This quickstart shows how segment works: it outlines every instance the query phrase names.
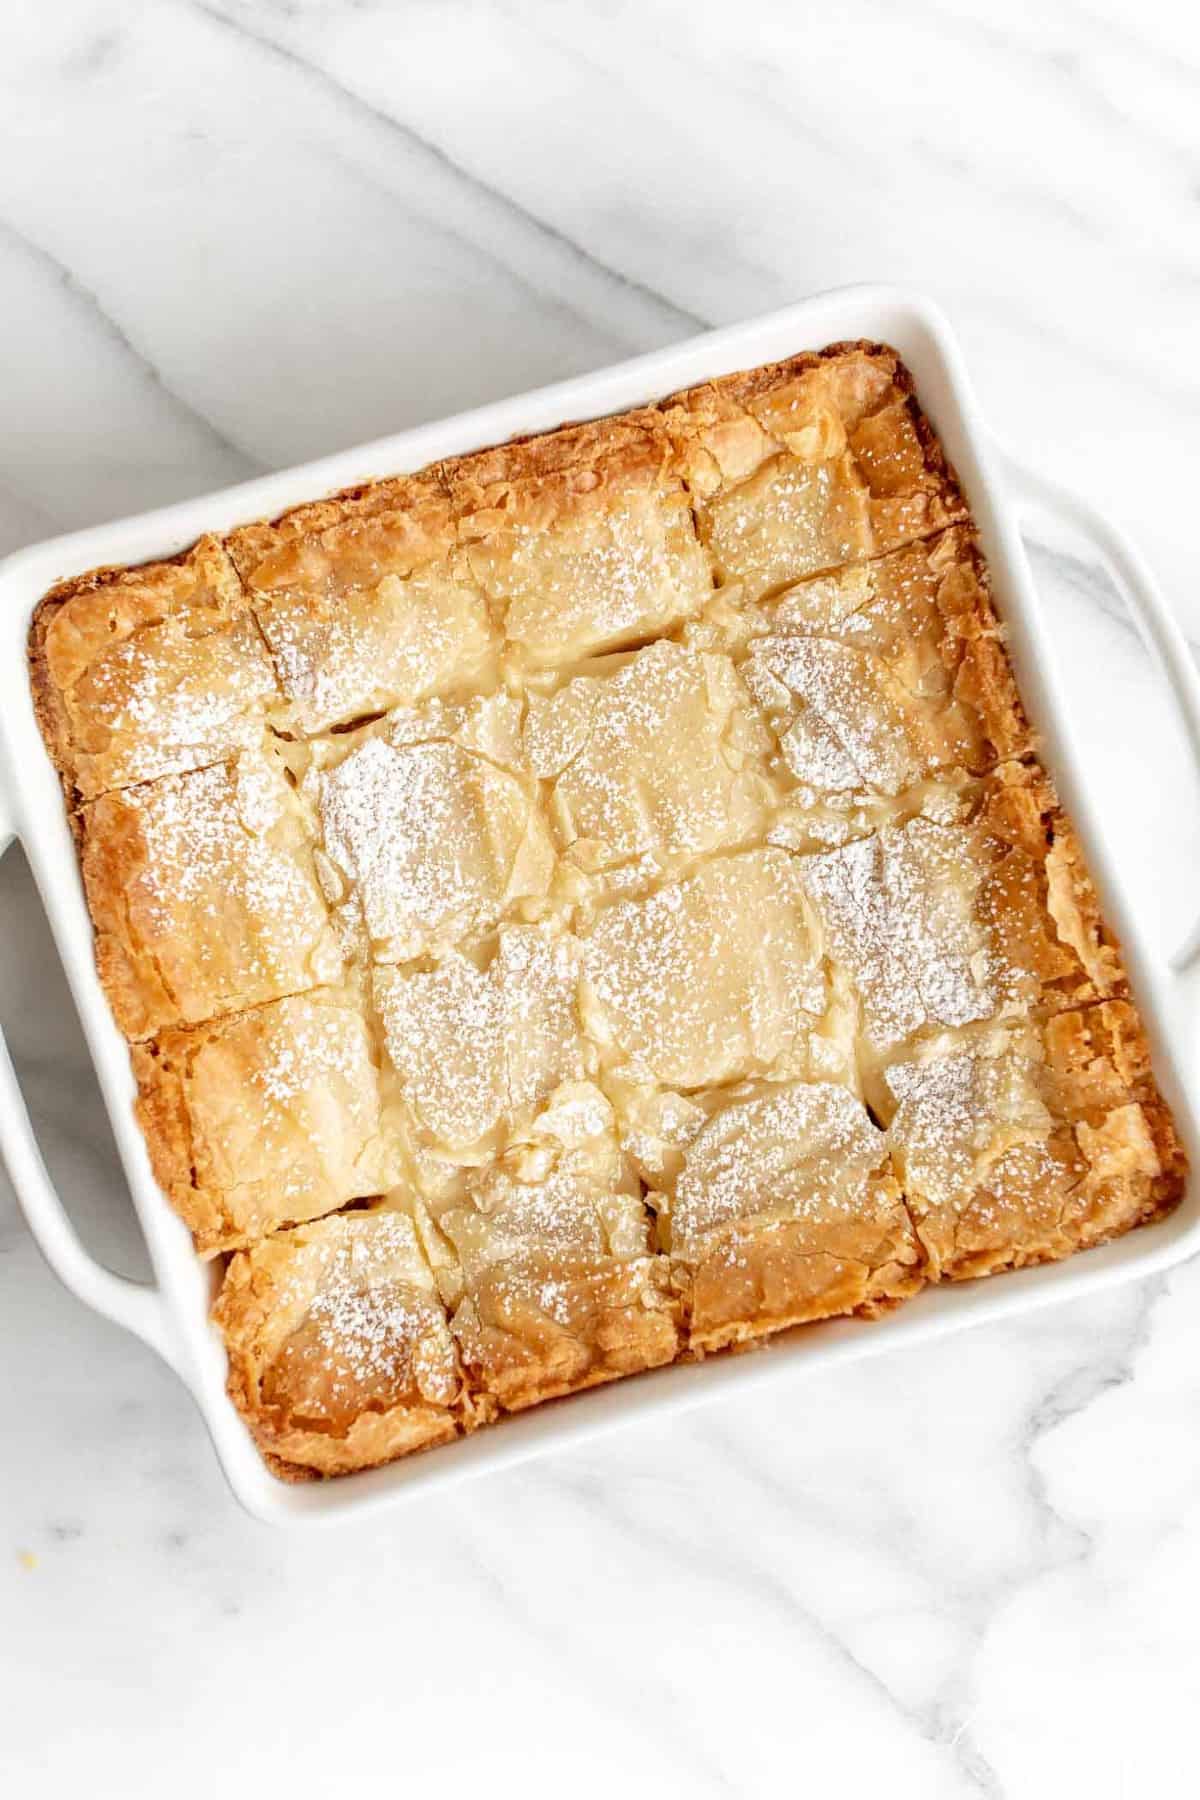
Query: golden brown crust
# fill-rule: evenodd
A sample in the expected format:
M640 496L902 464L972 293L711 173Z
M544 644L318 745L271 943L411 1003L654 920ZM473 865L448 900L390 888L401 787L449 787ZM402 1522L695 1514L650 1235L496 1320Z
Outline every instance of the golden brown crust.
M847 1315L876 1316L919 1290L926 1280L925 1259L906 1214L898 1184L881 1182L872 1197L873 1227L864 1217L842 1234L830 1230L815 1249L811 1227L787 1220L759 1228L739 1224L715 1235L695 1267L676 1261L672 1280L683 1301L688 1352L704 1354L753 1341L816 1320Z
M304 552L323 549L330 556L353 553L359 580L367 580L382 564L403 574L444 553L450 541L450 514L446 489L434 471L364 484L297 507L269 522L259 522L234 530L226 541L227 552L251 595L313 577Z
M724 377L615 418L568 426L338 494L140 569L96 571L52 590L32 620L29 661L36 709L71 808L104 983L134 1054L140 1120L159 1181L206 1254L233 1251L214 1315L230 1351L230 1391L272 1470L292 1480L379 1464L558 1395L836 1314L881 1312L932 1281L1061 1256L1161 1214L1179 1199L1186 1168L1120 962L1072 829L1038 765L965 502L894 351L852 342Z
M669 1266L664 1258L647 1257L544 1278L555 1289L551 1306L531 1304L531 1285L503 1270L482 1278L454 1314L454 1330L479 1417L485 1420L672 1362L679 1353L678 1309L672 1291Z
M666 479L671 447L656 409L644 409L608 419L564 426L551 433L515 439L492 448L443 461L436 469L449 494L460 537L468 541L503 525L523 525L530 529L544 529L557 521L565 510L598 510L634 488L655 487Z
M342 960L313 863L312 847L303 816L281 771L267 758L247 757L103 796L80 810L82 874L96 933L96 961L119 1026L132 1041L178 1023L196 1023L338 979Z
M63 695L50 674L45 645L47 632L61 605L51 592L40 601L32 616L28 641L28 668L35 715L49 754L63 789L65 804L70 814L80 798L70 773L70 724Z
M753 1083L688 1098L678 1115L688 1142L663 1158L658 1174L659 1235L671 1252L673 1282L683 1301L687 1345L692 1353L706 1353L828 1316L879 1311L917 1290L924 1281L924 1258L888 1161L887 1139L848 1085L818 1081Z
M80 853L84 884L95 929L95 951L98 970L119 1027L131 1041L141 1038L172 1017L172 994L151 950L142 950L124 902L125 888L135 885L146 869L147 861L138 814L123 804L103 796L94 809L79 815Z
M482 1417L513 1411L673 1360L678 1350L677 1312L666 1258L652 1254L651 1220L618 1142L614 1110L596 1086L582 1082L560 1085L540 1114L503 1157L467 1177L462 1193L435 1210L439 1287L452 1311L452 1324L471 1394Z
M315 990L193 1028L163 1032L152 1043L133 1046L134 1067L139 1087L138 1113L158 1179L205 1256L251 1244L271 1232L333 1212L347 1203L385 1191L405 1174L403 1134L398 1119L383 1107L370 1030L353 995L335 990Z
M245 586L281 689L281 703L272 710L271 723L288 735L304 737L437 694L469 692L496 686L499 637L464 557L455 553L456 533L447 490L435 473L385 482L295 510L272 523L249 526L232 534L227 548Z
M1003 959L1023 1000L1042 1011L1055 1011L1127 995L1128 985L1118 942L1105 921L1074 830L1060 806L1052 783L1039 768L1013 764L1002 767L985 784L977 823L992 864L981 894L981 913L996 955Z
M510 655L521 668L555 667L662 634L698 612L712 594L711 573L696 535L690 503L680 478L668 468L672 449L657 414L645 412L516 443L442 466L470 569L503 627Z
M1169 1211L1182 1197L1186 1158L1150 1072L1148 1051L1137 1014L1122 1000L1057 1014L1038 1023L1001 1024L936 1044L886 1072L893 1148L910 1210L933 1278L966 1279L1059 1258L1108 1240Z
M178 1061L154 1044L135 1042L129 1047L138 1093L134 1109L145 1139L155 1176L170 1202L198 1239L220 1228L219 1208L197 1195L190 1118L186 1100L186 1067L182 1057Z
M752 595L848 562L860 561L939 530L967 516L965 502L938 442L916 401L906 369L887 347L862 343L842 345L701 385L671 397L661 407L676 462L697 504L700 528L722 582L738 582Z
M847 974L859 1002L858 1059L866 1080L905 1044L990 1019L1056 1011L1126 995L1127 982L1116 941L1102 920L1095 893L1051 784L1036 765L1005 763L967 792L968 816L943 811L901 819L828 854L802 859L802 880L821 922L826 952Z
M229 1351L229 1392L263 1451L287 1469L334 1475L375 1465L452 1439L472 1422L464 1407L461 1376L445 1314L411 1220L389 1209L346 1214L283 1233L231 1258L213 1313Z
M884 601L910 602L912 588L933 587L929 632L953 702L975 722L977 741L963 743L964 765L974 774L983 774L1001 762L1029 756L1035 745L1015 683L977 538L969 527L959 525L893 553L876 565ZM919 679L926 671L906 668L899 659L905 680ZM916 638L921 622L913 617L910 629Z
M794 584L769 601L735 608L722 601L702 630L716 643L728 642L741 659L741 671L779 744L782 763L799 786L827 794L896 797L923 782L963 773L978 776L1031 753L1034 743L1019 700L975 539L966 527L954 527L874 561Z
M138 782L200 767L254 744L261 735L266 710L278 697L274 674L225 547L210 535L173 560L130 569L101 569L52 589L35 611L30 634L31 675L38 715L72 802Z
M942 674L946 712L953 719L951 748L961 766L979 776L1001 763L1030 755L1034 743L1015 684L991 597L990 586L976 538L969 528L957 526L901 549L877 564L885 596L890 583L902 594L921 570L932 589L927 636ZM900 659L901 679L932 685L930 668L908 669ZM936 690L930 701L936 705L943 697Z

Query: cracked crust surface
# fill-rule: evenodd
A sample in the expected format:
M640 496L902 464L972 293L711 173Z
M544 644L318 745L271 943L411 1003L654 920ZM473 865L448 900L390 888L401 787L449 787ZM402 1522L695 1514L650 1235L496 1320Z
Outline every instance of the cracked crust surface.
M694 1353L715 1350L819 1318L846 1313L876 1313L917 1290L924 1279L924 1258L891 1167L887 1138L849 1087L827 1082L753 1083L694 1098L696 1134L662 1167L660 1192L653 1197L686 1311L689 1346Z
M118 1023L132 1041L170 1026L203 1021L338 979L342 961L314 863L312 842L302 810L278 764L265 755L250 751L239 759L100 796L78 813L83 878L96 933L96 959Z
M346 498L301 508L275 523L249 526L233 533L227 545L280 682L281 700L272 721L285 732L305 736L432 696L468 692L494 679L499 638L465 556L457 554L448 495L438 479L417 477L378 484Z
M231 1260L213 1313L230 1355L229 1389L264 1453L290 1470L330 1475L371 1466L453 1439L464 1427L463 1383L449 1323L412 1220L397 1211L343 1213L269 1238Z
M925 814L886 825L838 850L801 860L801 877L834 960L848 971L859 1002L858 1055L864 1078L910 1040L996 1017L1060 1010L1126 994L1127 983L1116 942L1105 925L1073 833L1048 779L1037 768L1010 762L978 784L960 813L935 818Z
M669 1362L678 1354L679 1336L668 1259L655 1253L651 1221L619 1134L615 1110L598 1088L583 1082L560 1086L530 1130L505 1156L472 1174L449 1202L433 1206L430 1239L440 1289L452 1309L452 1326L478 1417L488 1418Z
M871 558L965 518L966 505L941 450L912 393L911 379L894 353L879 346L853 343L705 384L677 395L662 408L680 468L696 502L699 526L720 582L738 582L751 598L807 576Z
M258 1240L276 1229L330 1213L349 1202L381 1193L402 1177L406 1166L402 1125L382 1097L371 1032L355 993L319 989L197 1026L161 1032L151 1043L134 1045L134 1068L139 1087L138 1111L161 1185L194 1234L197 1249L207 1256Z
M824 1318L894 1307L921 1286L1065 1255L1162 1215L1183 1192L1184 1156L1157 1087L1117 946L1024 715L967 505L897 356L883 345L844 344L703 384L619 417L569 426L347 491L139 569L100 570L55 587L35 614L29 649L35 703L77 833L101 976L135 1059L141 1121L160 1182L204 1254L228 1257L215 1317L230 1352L230 1392L276 1473L338 1474L436 1444L553 1397Z
M1150 1071L1148 1050L1136 1013L1126 1001L1108 1001L1038 1019L993 1023L959 1039L933 1040L883 1073L894 1155L931 1277L961 1279L1063 1257L1158 1217L1175 1202L1183 1172L1182 1153Z
M132 569L103 569L56 586L38 606L31 634L31 671L39 719L70 798L86 800L113 789L204 766L257 743L265 710L278 695L275 674L225 546L208 536L173 561Z

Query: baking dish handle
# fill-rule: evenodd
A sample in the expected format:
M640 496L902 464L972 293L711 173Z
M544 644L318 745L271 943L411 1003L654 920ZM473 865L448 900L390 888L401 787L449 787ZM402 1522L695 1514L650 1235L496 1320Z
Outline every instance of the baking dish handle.
M999 445L993 448L1012 492L1022 508L1067 526L1090 542L1116 583L1150 655L1165 678L1172 693L1187 741L1200 767L1200 672L1178 623L1142 557L1120 529L1079 496L1036 473ZM1184 972L1200 957L1200 915L1169 960L1174 971Z
M178 1367L163 1305L153 1288L115 1274L91 1257L74 1229L47 1171L4 1036L0 1029L0 1154L33 1236L48 1265L68 1289L91 1308L138 1336L173 1368ZM0 797L0 856L12 846L17 834Z

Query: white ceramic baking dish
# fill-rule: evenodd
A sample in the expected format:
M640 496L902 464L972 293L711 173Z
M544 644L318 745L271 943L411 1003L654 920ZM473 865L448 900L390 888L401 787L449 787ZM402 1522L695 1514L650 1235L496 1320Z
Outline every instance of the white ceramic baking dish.
M688 384L843 339L883 340L898 349L966 490L983 541L1027 708L1044 739L1045 757L1083 838L1109 916L1121 935L1160 1077L1195 1168L1200 1164L1200 1081L1196 1065L1200 928L1173 957L1146 940L1095 822L1102 804L1075 749L1016 521L1015 507L1034 507L1085 533L1115 576L1174 696L1187 739L1200 761L1200 680L1178 629L1134 551L1092 510L999 457L987 439L956 343L940 313L925 300L891 288L843 289L631 361L199 499L26 549L0 565L0 849L20 838L29 859L74 993L155 1272L156 1287L138 1286L104 1269L85 1251L49 1181L8 1054L0 1041L0 1146L30 1226L50 1266L83 1301L145 1339L177 1372L196 1399L234 1493L253 1514L272 1523L330 1520L507 1464L626 1420L683 1407L872 1354L1162 1269L1200 1247L1200 1180L1168 1221L1068 1261L982 1282L932 1289L880 1322L843 1321L804 1328L760 1352L665 1369L547 1406L444 1448L342 1481L287 1486L269 1475L225 1392L225 1356L207 1317L215 1274L193 1255L190 1238L156 1185L132 1110L134 1089L128 1057L94 970L92 934L57 779L36 726L26 675L26 633L35 604L53 582L98 565L133 563L174 553L206 531L218 532L362 481L420 467L430 460L646 402Z

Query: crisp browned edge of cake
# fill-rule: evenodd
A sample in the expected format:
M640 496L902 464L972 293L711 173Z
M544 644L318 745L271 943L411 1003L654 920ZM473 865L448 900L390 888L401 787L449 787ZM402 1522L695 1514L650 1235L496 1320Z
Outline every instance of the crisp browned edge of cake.
M232 548L263 529L289 536L366 518L389 502L402 506L409 487L440 486L451 511L455 511L455 486L460 501L475 500L463 508L464 519L484 506L488 489L544 482L555 477L574 504L593 505L620 489L637 468L649 472L653 462L664 473L672 452L664 428L664 414L693 396L714 392L752 398L846 355L864 355L885 364L892 385L904 400L920 441L927 470L952 494L959 495L958 481L917 399L911 376L895 349L869 340L847 340L675 390L656 401L592 419L566 421L548 432L518 434L498 444L438 460L407 475L382 477L353 484L269 518L247 521L230 529L219 539L246 593L245 581ZM182 567L211 533L204 533L173 554L134 564L109 564L57 581L34 607L26 646L35 714L71 810L80 798L69 770L69 730L47 660L46 639L54 615L75 596L119 585L125 578ZM604 478L583 488L570 482L573 474L593 473L596 458L605 460Z
M219 539L251 608L252 603L237 551L260 534L271 533L275 541L366 519L392 506L402 510L407 495L440 491L447 505L446 551L478 534L474 529L458 532L499 498L502 521L513 517L512 490L549 489L550 516L599 505L640 478L654 481L670 474L675 451L665 429L664 415L703 395L729 396L739 403L758 398L836 359L859 354L881 362L914 427L928 477L961 508L957 521L972 534L968 552L990 608L990 582L973 536L974 525L942 445L920 406L911 374L895 349L871 340L848 340L686 386L641 406L582 421L566 421L551 431L519 434L499 444L439 460L416 472L355 483L275 516L233 527ZM135 565L109 564L57 582L33 609L28 636L28 658L34 710L49 754L59 776L77 848L82 838L77 814L81 798L70 772L70 727L47 663L46 638L55 614L73 598L160 569L166 572L184 565L207 533L174 554ZM1136 1223L1160 1217L1178 1203L1187 1163L1175 1133L1169 1109L1152 1080L1145 1106L1155 1122L1155 1138L1173 1151L1162 1177L1163 1200ZM320 1471L283 1459L260 1441L263 1462L278 1477L295 1483L320 1478ZM1019 727L1025 722L1021 699L1013 681L1005 694L988 694L998 708L1003 701ZM241 1403L231 1378L230 1395L253 1429L253 1417ZM714 1353L690 1349L684 1328L681 1350L683 1358ZM181 1138L171 1144L170 1162L187 1153ZM735 1352L763 1343L761 1336L730 1345ZM800 1323L776 1334L785 1340L806 1327ZM139 1117L153 1155L148 1117ZM912 542L948 528L945 521ZM871 1305L866 1313L892 1309Z
M83 799L70 768L70 728L58 686L50 673L46 642L54 618L73 597L114 586L131 574L161 568L165 570L183 566L201 539L196 540L173 556L149 559L142 565L102 565L76 577L62 578L43 596L33 611L28 634L27 656L35 717L64 793L64 799L78 850L81 839L75 815Z

